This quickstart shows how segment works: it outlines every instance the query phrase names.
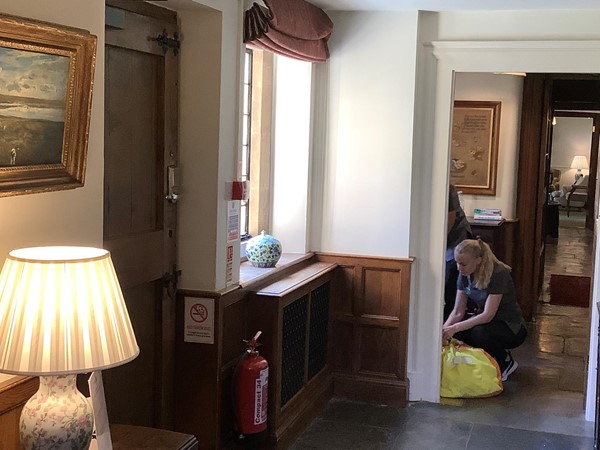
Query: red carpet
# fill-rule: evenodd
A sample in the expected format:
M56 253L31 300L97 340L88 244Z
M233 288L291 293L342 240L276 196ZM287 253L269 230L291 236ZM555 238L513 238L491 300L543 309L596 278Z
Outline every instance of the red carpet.
M583 276L573 276L567 275L551 274L550 283L550 304L584 307L589 307L590 297L591 278Z

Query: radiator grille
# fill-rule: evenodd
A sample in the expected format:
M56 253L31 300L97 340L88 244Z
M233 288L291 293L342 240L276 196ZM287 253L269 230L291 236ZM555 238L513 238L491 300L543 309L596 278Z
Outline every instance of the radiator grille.
M305 349L308 294L298 300L283 308L283 329L282 352L282 375L281 398L281 405L284 405L302 388L304 381Z
M329 282L316 288L311 294L310 328L309 337L308 374L309 380L325 367L326 362L328 330L329 302Z
M326 366L329 310L330 284L325 283L304 296L284 307L283 311L281 383L281 406L283 406L302 389L305 383L319 373Z

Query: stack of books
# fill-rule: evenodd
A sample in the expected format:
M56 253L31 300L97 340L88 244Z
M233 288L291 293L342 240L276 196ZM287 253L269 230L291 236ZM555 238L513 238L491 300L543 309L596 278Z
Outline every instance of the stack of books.
M503 220L502 213L500 209L474 208L474 214L473 219L479 221L492 221L499 222Z

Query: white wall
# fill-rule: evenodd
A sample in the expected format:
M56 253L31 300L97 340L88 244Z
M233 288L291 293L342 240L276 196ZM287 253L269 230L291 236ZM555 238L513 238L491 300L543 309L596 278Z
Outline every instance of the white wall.
M409 327L408 334L408 358L407 369L410 382L409 394L411 399L437 401L438 397L431 388L439 378L439 373L429 367L431 356L428 351L432 344L437 342L436 334L438 327L431 325L441 322L443 302L434 300L442 298L443 274L445 264L443 256L438 250L445 245L446 235L443 231L446 227L445 218L440 219L435 215L447 210L448 197L447 193L449 161L440 159L439 163L443 168L441 178L434 178L436 153L434 143L437 62L431 52L430 42L435 39L437 31L437 13L420 12L418 30L416 95L412 173L412 185L407 187L411 192L409 252L415 257L411 270ZM446 193L431 198L431 187L436 181L446 188ZM447 102L451 105L452 99L448 97ZM425 320L430 324L423 326ZM422 297L430 301L421 301ZM430 220L435 216L438 220Z
M516 195L516 179L518 167L519 139L523 78L519 76L484 73L456 73L455 78L455 85L454 96L455 100L501 101L499 140L496 186L496 196L470 195L463 195L464 208L466 215L473 215L473 208L501 208L504 218L515 219Z
M323 209L314 213L320 215L319 238L312 250L369 255L407 257L409 248L410 190L412 165L413 117L415 85L415 68L417 13L389 13L333 12L329 15L334 22L334 32L330 41L328 112L325 126L328 131L323 172Z
M239 274L239 242L227 243L226 229L228 184L236 178L237 169L239 110L240 95L238 74L241 61L241 5L235 0L219 1L213 0L189 1L177 1L177 8L181 24L182 34L180 89L180 164L182 172L182 193L178 208L178 260L182 274L179 287L183 289L192 289L216 291L226 287L226 265L227 245L233 245L234 251L233 283L237 281Z
M3 3L0 7L0 13L19 16L87 30L98 37L94 80L86 174L84 187L70 190L0 198L0 230L3 237L0 241L0 265L4 263L7 253L16 248L43 245L71 245L102 246L103 240L103 203L104 87L104 0L91 0L84 2L77 0L57 0L53 2L40 2L36 0L21 0L17 2ZM0 382L10 379L13 375L0 375Z
M572 11L563 9L546 11L523 10L517 11L489 11L445 12L439 13L439 24L437 40L470 40L474 41L497 40L552 40L556 39L579 40L597 39L600 34L598 23L600 19L600 10L588 10Z
M559 185L571 186L575 181L576 169L571 169L570 166L574 157L579 155L587 157L589 166L593 125L593 121L591 118L579 117L556 117L556 125L553 126L551 162L551 167L562 170ZM589 170L583 168L581 172L585 175L589 174Z
M0 230L4 239L0 240L0 260L2 264L7 253L14 248L38 245L54 245L58 244L102 246L103 238L103 136L104 117L103 113L104 101L104 0L90 0L83 2L76 0L58 0L51 2L41 2L37 0L21 0L1 3L0 9L2 13L14 15L85 29L98 37L87 161L87 167L84 187L71 190L0 198Z

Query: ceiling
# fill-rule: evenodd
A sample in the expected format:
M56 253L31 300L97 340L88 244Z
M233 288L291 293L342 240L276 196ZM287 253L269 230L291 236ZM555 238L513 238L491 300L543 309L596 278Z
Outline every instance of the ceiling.
M541 9L545 10L556 9L600 9L600 1L595 0L472 0L308 0L313 4L327 10L353 10L376 11L396 11L417 10L440 11L479 10L534 10Z

